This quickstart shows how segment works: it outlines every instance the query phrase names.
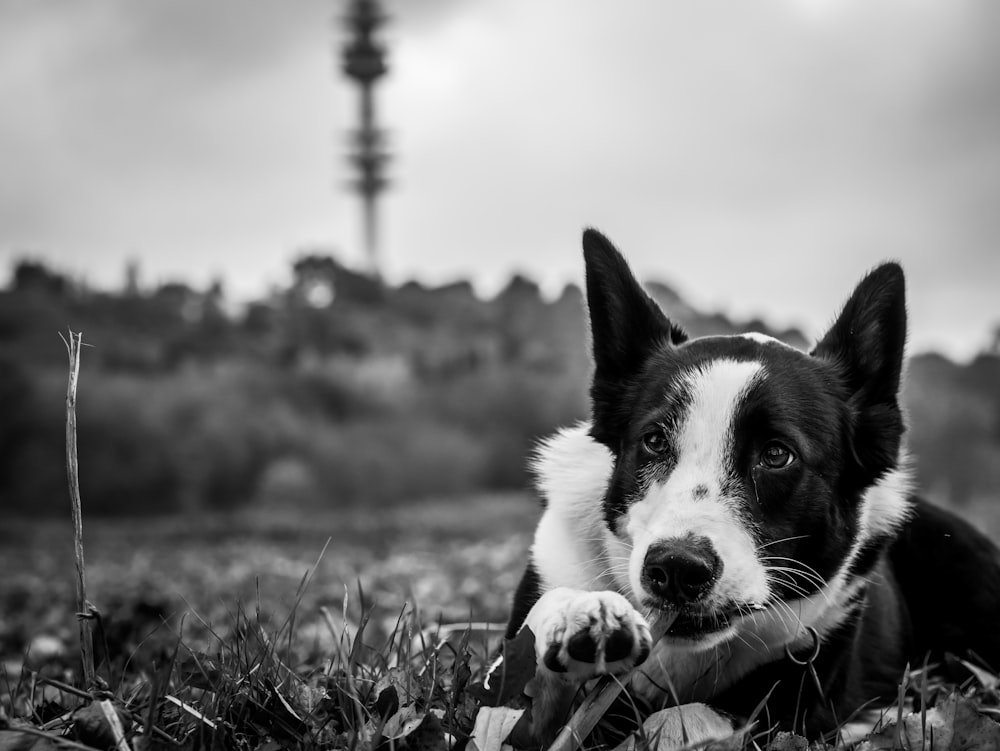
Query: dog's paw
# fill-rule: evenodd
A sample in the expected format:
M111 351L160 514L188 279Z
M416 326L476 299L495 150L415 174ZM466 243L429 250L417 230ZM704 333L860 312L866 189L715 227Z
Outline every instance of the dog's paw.
M641 663L648 655L652 645L650 630L643 616L620 594L609 591L584 591L558 587L543 594L529 612L524 624L534 632L537 664L557 673L567 673L579 679L605 673L622 673Z

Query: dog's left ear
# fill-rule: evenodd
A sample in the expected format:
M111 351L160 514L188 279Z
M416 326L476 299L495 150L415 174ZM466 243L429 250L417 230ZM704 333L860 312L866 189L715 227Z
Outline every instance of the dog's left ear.
M831 362L839 372L847 388L855 422L853 447L857 458L872 480L896 465L903 428L903 423L898 400L903 362L907 323L904 273L897 263L885 263L872 271L859 283L834 324L813 350L814 356Z

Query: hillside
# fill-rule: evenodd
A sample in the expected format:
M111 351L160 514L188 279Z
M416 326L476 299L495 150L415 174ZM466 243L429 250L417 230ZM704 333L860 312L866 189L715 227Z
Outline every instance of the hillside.
M180 283L116 292L89 290L39 263L20 262L0 298L0 495L6 508L29 514L63 512L65 501L62 443L66 357L56 332L71 326L93 346L85 351L78 409L83 491L90 513L151 513L283 504L306 509L358 503L397 503L419 498L526 486L525 457L535 439L586 414L587 356L582 294L574 285L547 301L533 281L516 276L494 299L482 300L465 281L431 289L414 282L386 288L324 256L312 255L296 261L290 286L233 313L219 284L201 291ZM923 484L940 497L969 504L1000 489L1000 360L985 356L964 367L934 355L912 359L906 397ZM648 290L693 335L761 330L801 347L807 343L799 331L771 331L760 321L740 322L694 309L665 284L651 283Z

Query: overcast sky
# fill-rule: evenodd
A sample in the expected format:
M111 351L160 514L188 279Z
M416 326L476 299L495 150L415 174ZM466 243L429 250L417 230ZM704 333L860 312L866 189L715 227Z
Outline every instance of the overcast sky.
M396 158L388 171L395 185L382 204L384 271L392 282L416 277L432 284L469 276L484 293L493 293L514 270L527 273L552 292L582 277L578 238L584 226L599 226L627 253L642 278L668 281L701 306L798 325L817 337L860 275L883 258L901 259L908 273L913 351L936 347L963 358L985 344L1000 310L1000 2L988 0L397 0L388 2L391 75L377 88L378 113ZM345 5L331 0L123 0L0 0L0 267L27 252L102 286L120 286L126 258L137 258L147 283L179 278L199 285L221 275L232 298L245 299L287 279L290 260L303 248L332 248L347 264L363 264L358 203L347 191L346 134L356 123L357 95L339 74L340 17Z

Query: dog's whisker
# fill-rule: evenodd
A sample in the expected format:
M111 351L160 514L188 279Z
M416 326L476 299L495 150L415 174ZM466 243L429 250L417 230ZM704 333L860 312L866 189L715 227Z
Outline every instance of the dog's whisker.
M802 572L786 566L767 566L766 573L782 574L786 581L791 581L796 582L800 581L804 584L819 584L819 583L802 575Z
M591 585L598 581L608 578L616 579L614 578L624 572L614 567L609 567L593 576L589 582Z
M776 605L775 614L784 624L788 622L783 615L780 614L783 609L798 626L803 625L800 614L795 612L790 605L790 604L783 600L779 599L773 603Z
M737 632L734 636L736 640L743 644L747 649L756 654L761 654L762 650L750 643L741 633ZM767 645L761 636L754 631L752 634L760 643L761 647L766 651Z
M776 577L775 581L779 581L790 589L798 593L801 597L806 598L819 595L825 602L827 606L833 606L835 603L828 590L825 586L818 586L815 588L807 589L802 586L792 577L779 580ZM816 583L806 580L807 585ZM794 574L799 572L792 571L788 573Z
M818 580L805 572L791 567L779 566L769 566L764 570L768 571L781 572L789 575L793 580L797 577L801 578L806 583L816 584L820 588L827 586L827 582L822 580Z
M815 576L805 571L791 567L779 566L767 566L765 570L781 571L785 572L796 577L800 577L804 582L816 585L818 591L823 592L828 586L828 582L820 577Z
M736 608L738 613L742 616L748 616L756 629L758 624L757 621L757 614L753 609L737 604ZM738 630L734 636L750 650L756 653L760 652L750 644ZM766 650L767 646L762 637L754 629L751 633L760 643L762 647Z
M795 593L802 596L808 596L810 593L798 585L791 581L786 579L776 579L775 581L779 584L785 587Z
M802 539L807 539L810 535L799 535L795 536L792 536L771 541L758 545L756 550L761 550L770 546Z
M616 574L620 575L628 570L623 570L619 567L613 566L609 566L595 575L587 582L587 586L591 587L598 582L603 582L609 579L614 586L614 591L628 598L628 594L624 590L622 586L616 583Z
M604 537L579 537L581 538L575 538L581 542L592 542L604 544L608 542L608 538ZM620 539L616 538L618 543L623 547L629 550L632 550L634 546L631 542L624 541Z
M782 560L796 564L804 572L806 572L812 575L826 583L826 579L812 567L805 563L797 559L783 556L766 556L761 558L764 560Z
M773 566L775 567L768 567L777 570L782 570L794 575L804 581L815 585L819 588L827 587L829 583L825 579L816 576L800 569L797 569L793 567L787 567Z
M773 581L802 596L809 596L810 593L792 581L787 579L774 576Z

